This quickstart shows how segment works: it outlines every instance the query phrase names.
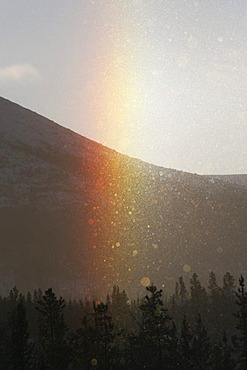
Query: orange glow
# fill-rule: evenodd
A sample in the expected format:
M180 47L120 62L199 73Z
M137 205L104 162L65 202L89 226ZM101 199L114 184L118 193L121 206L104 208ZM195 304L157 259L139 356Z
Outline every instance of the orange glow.
M94 273L101 277L101 281L106 281L110 284L119 282L119 275L124 284L130 284L130 272L137 275L138 282L141 277L138 273L138 259L141 255L141 250L138 244L140 230L138 226L138 210L136 210L136 196L137 192L136 185L139 174L138 169L129 167L128 158L111 152L109 156L107 148L102 148L102 154L97 153L88 177L92 187L91 196L95 205L88 212L87 223L90 227L88 230L91 248L96 251L93 257L95 264L90 273L94 281ZM135 145L138 149L141 141L143 105L143 77L141 73L143 69L139 63L143 63L133 51L133 46L125 40L126 31L119 24L113 37L109 39L104 53L104 57L95 62L95 68L88 94L92 96L90 117L96 130L96 137L99 137L101 142L115 148L121 152L128 152L128 147ZM115 5L111 2L106 9L106 18L114 15ZM145 176L143 176L141 184L145 187ZM115 281L111 281L114 276Z
M94 223L94 219L90 218L88 221L89 226L90 225L93 225Z

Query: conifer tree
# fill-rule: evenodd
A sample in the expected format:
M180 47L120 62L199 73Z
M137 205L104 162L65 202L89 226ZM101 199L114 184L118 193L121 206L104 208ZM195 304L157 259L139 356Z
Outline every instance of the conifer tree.
M32 368L32 355L34 343L30 341L28 330L28 323L26 317L26 311L22 300L20 300L17 305L17 306L12 313L11 317L9 321L10 333L10 345L12 361L11 369L16 370L22 369L25 370Z
M235 280L233 276L230 272L226 272L223 277L223 287L224 289L228 287L235 288Z
M12 302L16 302L17 303L19 296L19 291L15 285L13 288L13 289L10 290L8 299Z
M226 272L223 277L222 300L221 312L220 321L222 321L221 327L223 327L228 333L232 333L236 332L237 319L233 314L236 310L236 286L234 277L228 272Z
M186 316L184 314L184 317L182 321L181 330L179 341L179 356L180 368L184 370L190 370L192 366L192 347L191 349L192 343L192 334L191 329L187 320Z
M234 365L234 361L232 355L233 349L231 345L229 343L227 335L225 331L224 330L223 335L221 347L222 351L222 365L223 363L222 369L233 369Z
M97 352L96 341L95 329L93 325L92 315L86 314L83 318L81 322L81 327L77 329L75 334L71 338L71 347L73 350L73 364L75 368L90 369L91 367L91 360L95 357Z
M29 305L33 304L32 303L32 296L30 292L28 290L26 297L26 303Z
M204 316L206 310L207 304L207 294L205 289L201 284L196 273L195 272L190 280L190 297L191 295L190 304L190 314L193 320L196 320L199 314Z
M240 357L240 363L244 364L247 369L247 293L245 289L245 285L243 276L241 275L240 279L239 280L239 285L238 292L236 292L236 303L238 306L238 310L235 314L238 320L237 328L239 333L238 338L239 349Z
M161 299L162 295L162 290L157 290L156 286L152 285L146 287L148 293L145 297L144 302L140 307L142 314L142 322L141 333L140 333L143 337L145 343L148 344L148 348L145 350L150 350L153 356L155 356L154 360L155 368L162 369L164 365L165 357L168 358L167 350L169 345L170 338L170 332L169 323L171 319L167 313L167 310L163 308L163 303Z
M191 369L202 370L208 369L210 364L210 338L207 333L207 331L204 326L202 322L202 320L200 314L198 314L197 319L195 326L193 330L192 351L193 367L192 365Z
M219 286L218 286L216 278L216 274L212 271L210 271L209 276L209 283L208 288L210 292L210 294L211 296L215 294L217 294L218 290L219 290Z
M211 350L211 359L212 369L215 370L232 370L236 367L233 365L235 365L234 361L232 357L232 348L228 343L228 339L226 333L224 332L222 341L218 343L214 343L214 344Z
M113 354L113 346L112 346L114 338L113 331L114 327L112 321L112 319L108 312L108 305L102 302L98 301L99 302L93 302L94 317L95 323L95 341L97 345L97 355L99 355L99 360L100 368L107 370L110 369L110 357L114 357Z
M67 340L67 327L64 321L63 311L65 306L65 300L61 297L58 299L52 289L48 289L42 298L38 303L37 309L38 313L39 333L42 356L41 361L47 370L48 369L58 370L67 369L69 361L69 350Z
M178 294L179 298L180 304L183 305L187 302L188 298L188 292L187 290L182 276L180 277L179 278Z
M71 340L74 360L73 361L75 368L88 370L92 368L92 361L96 364L98 368L107 370L111 368L111 363L115 358L114 348L113 344L114 340L114 332L113 334L114 327L111 316L109 314L108 309L108 305L100 301L97 301L93 303L93 307L91 310L87 304L87 308L86 313L81 322L81 326L72 337Z
M11 363L11 354L10 341L6 328L6 327L1 321L0 326L0 368L1 370L5 370L9 368Z
M178 331L176 325L174 321L172 321L172 323L167 343L166 354L166 360L163 365L163 368L171 370L180 369L179 345L179 338Z
M226 313L227 309L225 299L222 288L219 287L217 283L216 275L212 270L209 274L208 289L208 313L207 311L208 330L210 330L211 339L220 341L219 333L222 333L222 328L224 328L226 320L225 321Z
M230 298L234 301L235 296L234 298L235 281L234 277L228 272L227 271L223 277L223 289L225 296L229 297Z
M42 300L43 294L41 289L39 288L37 291L35 288L33 295L33 302L36 304L40 301Z
M114 284L112 293L110 297L109 310L112 316L112 319L115 327L122 332L127 330L128 324L129 326L130 317L129 300L125 291L126 290L120 291L119 286L115 285Z

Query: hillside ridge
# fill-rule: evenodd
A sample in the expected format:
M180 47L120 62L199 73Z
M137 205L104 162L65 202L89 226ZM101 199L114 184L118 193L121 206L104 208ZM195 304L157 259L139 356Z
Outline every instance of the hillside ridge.
M0 239L0 266L1 276L0 291L6 291L15 285L24 290L52 286L62 293L78 295L109 291L111 284L116 283L134 294L143 288L140 282L144 276L157 284L173 289L177 276L182 275L188 283L192 271L197 272L206 281L209 271L214 270L221 277L227 271L237 274L247 270L244 262L247 257L246 245L247 201L246 187L223 176L204 176L160 167L126 156L84 137L10 101L0 98L0 132L1 136L0 159L1 166L0 181L0 220L1 224ZM233 175L235 180L246 176Z

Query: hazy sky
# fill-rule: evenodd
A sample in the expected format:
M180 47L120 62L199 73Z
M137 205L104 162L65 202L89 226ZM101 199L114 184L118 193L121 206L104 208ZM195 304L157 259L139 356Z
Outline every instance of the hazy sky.
M213 173L247 173L247 0L93 0L1 0L0 5L0 95L31 109L81 134L132 156L160 165L202 174Z

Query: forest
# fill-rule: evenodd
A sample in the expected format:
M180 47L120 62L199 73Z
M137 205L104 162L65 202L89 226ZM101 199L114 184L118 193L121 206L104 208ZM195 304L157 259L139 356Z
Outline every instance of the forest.
M220 370L247 369L247 294L242 274L237 282L229 272L224 275L222 284L218 284L215 273L210 271L207 288L202 285L196 273L191 274L189 286L185 284L183 277L179 277L172 295L166 296L164 292L153 284L143 287L143 296L130 300L125 291L115 284L110 293L105 297L105 301L87 298L68 300L58 296L51 288L43 292L39 289L31 293L22 294L15 286L6 297L0 296L0 369L9 370L49 369L56 370L70 369L135 370L143 369L150 370L162 370L179 369L186 370L215 369Z

